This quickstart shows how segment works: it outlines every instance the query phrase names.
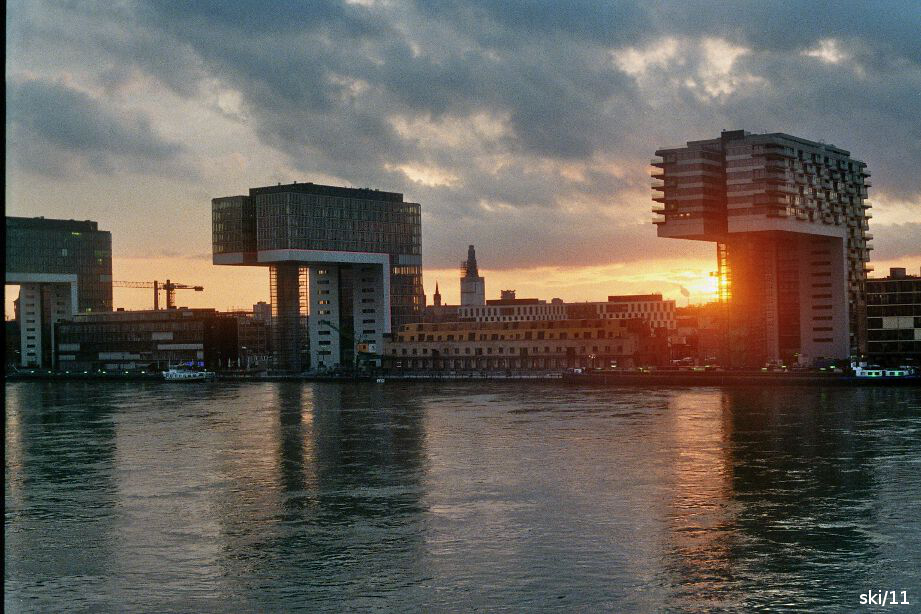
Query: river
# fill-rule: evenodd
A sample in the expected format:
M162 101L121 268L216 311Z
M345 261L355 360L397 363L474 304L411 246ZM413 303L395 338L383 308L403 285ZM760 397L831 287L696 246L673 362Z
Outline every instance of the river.
M591 388L551 382L363 383L163 383L6 383L5 440L5 611L616 611L859 611L861 593L904 590L912 605L894 611L919 611L921 598L921 390L906 388Z

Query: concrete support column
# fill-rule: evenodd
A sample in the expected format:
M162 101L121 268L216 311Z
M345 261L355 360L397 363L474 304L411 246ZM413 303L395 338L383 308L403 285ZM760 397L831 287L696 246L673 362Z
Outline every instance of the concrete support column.
M352 311L356 346L361 343L368 345L368 350L372 352L380 352L382 347L382 335L385 331L386 317L389 307L385 301L384 272L382 265L356 265L353 269L353 290L352 294L353 300ZM380 361L375 361L376 367Z
M42 298L42 284L32 283L20 285L19 301L20 311L20 335L21 367L42 367L42 346L43 342L42 325L43 302Z
M75 311L76 283L22 283L20 287L20 365L44 368L54 367L55 346L54 333L55 327L58 322L71 316Z
M339 315L340 309L339 266L320 264L309 266L308 271L309 303L310 316L309 320L310 350L311 365L313 369L329 369L339 365L341 352L340 323Z
M277 369L299 373L303 368L301 357L301 349L303 344L300 275L300 266L295 263L273 264L270 276L273 314L273 338Z

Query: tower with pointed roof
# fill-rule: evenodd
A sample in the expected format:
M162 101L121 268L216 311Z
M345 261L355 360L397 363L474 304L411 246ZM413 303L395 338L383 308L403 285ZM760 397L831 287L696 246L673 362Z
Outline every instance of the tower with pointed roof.
M468 259L461 264L461 277L460 281L461 289L461 306L480 306L485 305L485 281L483 277L479 276L474 245L468 246Z

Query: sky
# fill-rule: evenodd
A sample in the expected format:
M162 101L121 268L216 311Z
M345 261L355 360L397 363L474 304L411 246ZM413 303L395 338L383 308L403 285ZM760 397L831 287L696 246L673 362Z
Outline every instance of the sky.
M714 244L655 237L648 163L656 149L718 136L721 129L787 133L840 146L870 166L874 265L878 275L895 266L921 269L921 6L916 0L876 2L621 2L578 0L540 3L521 0L459 2L375 0L293 2L171 1L12 1L7 4L6 214L95 220L113 235L113 278L128 281L164 280L205 285L205 292L178 294L180 305L231 308L269 299L267 269L211 265L210 202L213 197L245 194L250 187L297 181L393 190L422 205L424 284L430 298L438 281L445 302L458 302L458 266L474 243L489 298L514 288L520 296L599 301L614 293L659 292L684 304L679 289L686 286L694 303L713 298ZM116 288L116 307L149 308L149 291Z

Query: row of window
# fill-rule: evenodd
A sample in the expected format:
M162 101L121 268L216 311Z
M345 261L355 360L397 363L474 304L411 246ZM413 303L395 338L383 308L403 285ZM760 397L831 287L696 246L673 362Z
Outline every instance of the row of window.
M506 348L501 347L495 348L495 354L502 355L537 355L541 353L547 354L551 353L551 346L534 346L529 348L516 348L512 347ZM484 349L486 355L493 355L494 347L478 348L464 347L463 355L484 355ZM555 354L570 353L587 353L587 347L571 346L566 347L556 346ZM411 348L411 352L406 348L399 348L399 355L413 355L429 355L430 351L428 348ZM451 355L453 350L453 355L461 355L460 348L446 348L440 351L432 349L431 354ZM619 354L623 352L623 345L611 346L603 346L603 351L607 353L614 352ZM398 348L391 348L391 355L398 355ZM591 352L599 352L601 346L593 346Z

